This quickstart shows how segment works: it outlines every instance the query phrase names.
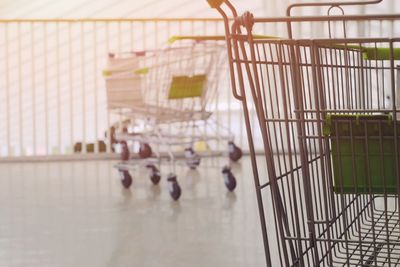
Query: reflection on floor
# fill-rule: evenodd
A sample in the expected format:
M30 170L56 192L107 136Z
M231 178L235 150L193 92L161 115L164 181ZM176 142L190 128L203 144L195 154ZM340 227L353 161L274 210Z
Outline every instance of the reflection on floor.
M113 166L114 162L107 161L0 164L0 267L24 266L57 267L82 266L86 267L151 266L173 267L186 266L265 266L256 201L249 159L245 158L233 167L238 184L234 193L228 193L224 185L220 167L224 165L224 159L204 159L198 170L192 172L186 167L178 167L177 172L183 195L178 202L171 201L164 176L159 186L153 186L147 176L146 170L139 169L131 173L134 179L131 190L121 189L118 175Z

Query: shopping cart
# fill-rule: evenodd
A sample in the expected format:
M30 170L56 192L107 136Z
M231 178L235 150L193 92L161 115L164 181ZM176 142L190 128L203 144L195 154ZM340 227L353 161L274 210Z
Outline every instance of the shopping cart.
M239 17L234 7L228 0L209 0L210 5L218 10L224 19L233 93L236 98L241 101L244 112L262 229L267 266L400 266L400 181L400 139L398 91L396 84L400 82L397 65L400 59L400 38L393 38L390 32L398 36L400 15L344 15L345 6L378 3L382 1L374 1L294 4L287 9L288 17L276 18L255 18L248 12ZM328 14L324 16L290 16L293 9L301 7L327 9ZM263 29L282 29L280 38L261 39L253 34L253 29ZM261 133L263 156L256 156L254 137ZM310 27L328 30L311 36ZM259 119L255 122L248 117L253 109ZM308 25L306 37L301 35L302 25ZM229 20L225 10L232 12L234 18Z
M169 45L164 49L141 52L137 52L118 54L111 54L108 59L108 66L105 72L108 106L110 110L119 114L124 122L122 125L116 125L112 127L113 139L121 145L121 157L123 161L116 166L120 172L123 186L129 188L132 182L129 170L138 165L145 165L150 171L150 177L153 184L158 184L161 178L160 167L162 159L166 159L172 163L168 176L169 188L172 198L176 200L180 197L181 190L176 178L175 163L182 159L192 170L199 165L202 154L197 153L194 148L194 144L228 141L229 159L236 162L241 158L242 152L234 143L234 136L231 131L215 120L212 115L215 107L219 80L225 64L224 59L226 51L222 37L175 36L169 40ZM236 187L236 180L230 170L229 163L223 169L223 174L226 187L231 191ZM135 144L139 144L138 157L132 154ZM179 156L178 150L184 150L183 156Z

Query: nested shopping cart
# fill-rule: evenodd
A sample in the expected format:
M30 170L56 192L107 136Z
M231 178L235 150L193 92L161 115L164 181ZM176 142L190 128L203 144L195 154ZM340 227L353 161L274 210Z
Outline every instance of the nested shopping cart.
M224 58L226 51L224 44L224 38L220 36L174 36L169 41L169 45L163 49L140 52L133 52L109 55L107 68L104 72L106 81L108 109L122 116L122 123L112 127L112 137L115 142L120 144L122 162L116 166L120 172L123 186L127 188L131 187L132 179L129 170L138 165L145 165L150 171L150 178L153 184L158 184L161 177L161 161L165 159L170 162L170 168L168 176L169 190L173 199L177 200L180 196L181 190L176 177L175 164L178 160L184 161L190 169L195 169L200 163L201 155L195 151L194 145L200 143L204 146L218 142L227 141L230 161L238 161L241 157L242 153L240 148L235 145L233 133L213 117L220 80L226 65ZM231 191L236 187L236 181L228 164L222 170L226 187ZM133 153L135 145L139 144L138 157ZM179 149L184 151L183 156L178 155Z
M224 18L233 94L243 105L262 229L267 266L400 266L400 126L399 116L400 98L399 86L400 38L400 15L345 15L346 5L378 4L381 0L350 2L323 2L291 5L287 10L287 16L280 18L255 18L248 11L239 17L234 7L228 0L209 0L210 5L217 9ZM291 16L293 9L313 7L328 11L325 16ZM262 29L278 29L281 38L259 38L254 33ZM263 153L258 157L255 151L261 141ZM230 10L234 18L229 19L226 10ZM254 111L258 120L250 118ZM310 28L316 29L314 36Z

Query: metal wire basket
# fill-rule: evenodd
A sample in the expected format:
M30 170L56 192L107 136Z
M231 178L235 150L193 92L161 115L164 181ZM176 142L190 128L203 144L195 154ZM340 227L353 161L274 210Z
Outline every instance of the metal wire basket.
M399 133L398 110L396 81L397 77L397 65L400 58L400 39L389 36L389 27L379 31L383 24L395 28L399 25L400 15L345 15L343 6L348 5L377 3L381 1L371 1L338 3L296 4L288 8L288 16L280 18L255 18L248 11L240 17L229 1L208 1L224 18L233 92L234 96L241 101L245 117L262 228L267 266L397 266L400 261L399 198L400 188ZM260 25L268 27L272 23L285 25L287 30L287 38L259 38L252 31ZM328 12L327 16L313 16L295 17L290 15L293 7L327 6ZM311 23L316 27L327 29L325 37L310 36L295 38L297 24ZM263 157L256 157L254 136L261 131L264 153ZM250 112L254 107L258 119L255 124L250 118ZM234 18L230 20L225 12L226 7L232 12ZM340 10L340 15L332 15L332 9ZM370 24L377 25L376 30L364 31L373 28Z

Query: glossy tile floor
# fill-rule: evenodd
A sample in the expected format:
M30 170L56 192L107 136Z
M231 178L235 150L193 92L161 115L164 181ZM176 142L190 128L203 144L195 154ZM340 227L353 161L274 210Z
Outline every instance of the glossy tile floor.
M152 186L145 170L141 169L132 172L134 180L131 190L122 189L112 161L65 162L40 163L14 163L0 164L0 267L25 266L39 266L43 267L74 266L94 267L111 266L161 266L165 267L228 266L264 266L264 256L255 195L249 159L245 158L233 167L238 183L235 193L228 193L223 184L220 168L226 162L222 159L209 158L203 160L202 165L197 171L191 171L183 166L176 169L183 192L181 198L177 203L170 199L165 179L157 186Z

